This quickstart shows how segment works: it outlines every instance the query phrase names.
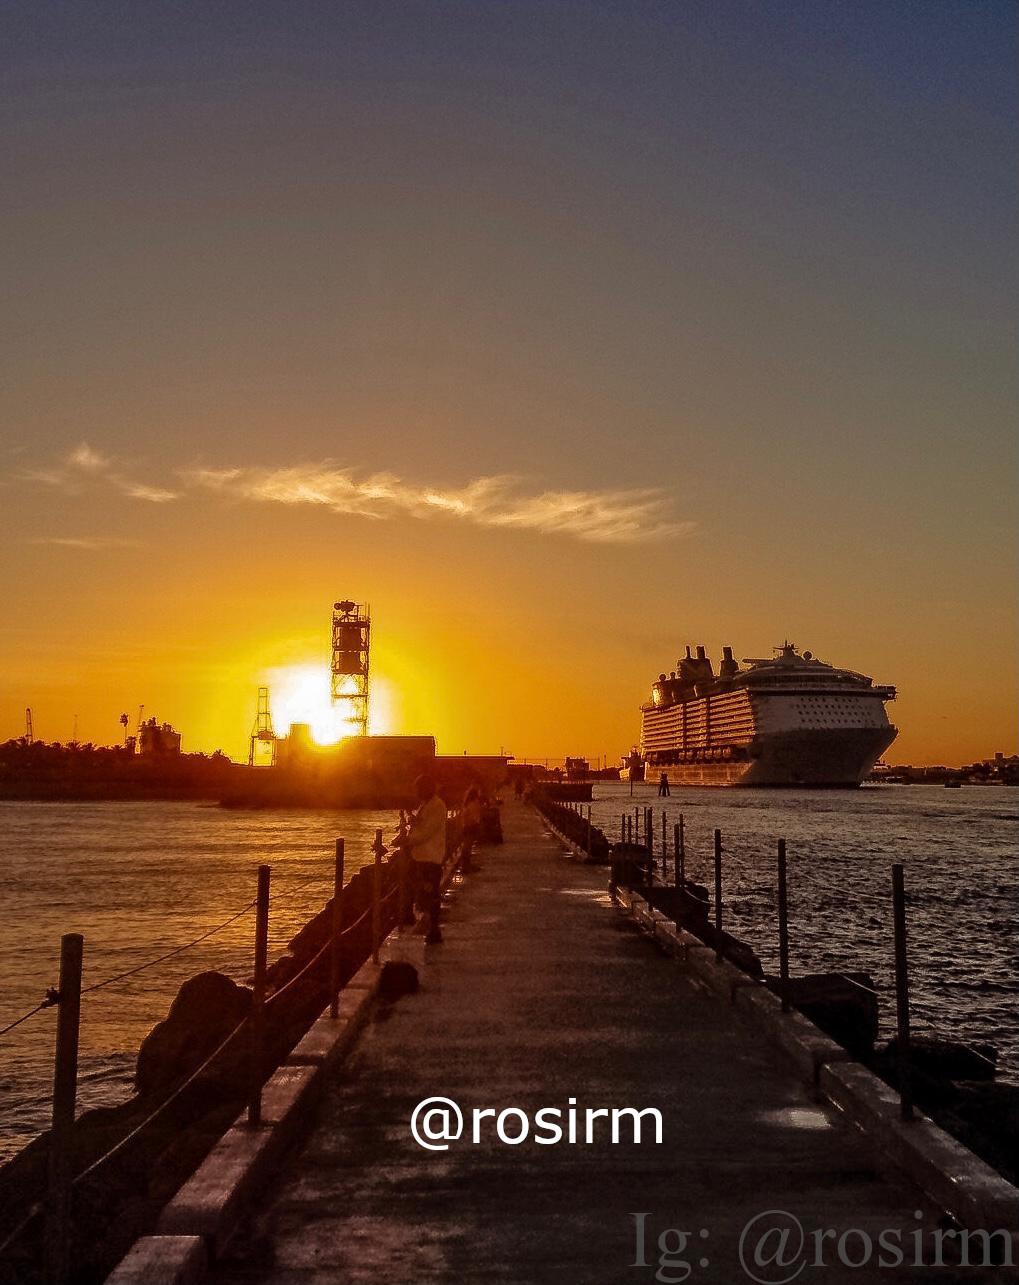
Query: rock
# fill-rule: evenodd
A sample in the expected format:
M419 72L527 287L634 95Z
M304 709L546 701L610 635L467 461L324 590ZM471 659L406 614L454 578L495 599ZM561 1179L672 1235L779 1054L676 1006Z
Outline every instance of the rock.
M948 1081L992 1081L996 1075L997 1049L989 1044L967 1045L948 1039L923 1035L913 1035L910 1041L911 1063L914 1071L935 1080ZM891 1039L882 1051L894 1062L897 1058L898 1049L897 1040Z
M199 1065L226 1037L250 1010L251 992L223 974L209 970L182 983L165 1020L152 1029L139 1050L135 1081L139 1094L159 1093Z
M872 1054L878 1031L878 999L872 978L867 973L818 973L789 978L789 999L792 1005L828 1035L857 1057L865 1058ZM779 993L779 980L770 976L767 983L774 992Z

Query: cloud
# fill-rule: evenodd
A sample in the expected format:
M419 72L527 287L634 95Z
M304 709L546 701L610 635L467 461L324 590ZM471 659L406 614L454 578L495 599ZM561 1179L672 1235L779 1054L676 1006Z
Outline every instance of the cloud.
M117 469L114 461L95 450L85 441L64 457L58 465L46 468L26 470L21 475L24 479L47 485L71 494L80 494L83 488L83 479L89 477L106 484L130 498L155 503L165 503L179 498L179 492L160 486L149 485L124 474Z
M83 442L54 465L22 471L20 477L73 495L101 487L138 501L160 505L178 500L185 491L213 493L238 500L285 506L317 506L339 514L379 521L400 517L467 523L480 527L509 529L564 536L592 543L627 544L678 538L689 534L696 524L675 518L670 495L659 487L588 489L536 489L523 478L508 474L477 477L461 486L437 486L408 480L386 470L365 474L327 461L279 468L257 467L201 468L177 471L177 485L151 484L122 471L120 464ZM87 542L67 542L72 547L107 547Z
M165 503L179 498L179 492L160 487L148 485L117 476L112 476L111 481L122 490L124 494L132 498L148 501L154 503Z
M90 447L87 443L83 442L67 456L67 463L75 468L91 473L98 473L106 470L109 464L108 460Z
M333 512L381 520L402 514L421 519L442 516L479 525L568 535L586 541L605 543L631 543L673 538L688 534L695 524L673 518L668 495L659 488L589 490L549 490L529 494L522 479L509 475L480 477L460 488L440 488L410 483L389 472L357 476L354 471L327 463L273 469L261 468L197 469L184 474L190 484L249 501L325 507Z
M139 541L114 537L94 536L68 537L50 536L27 539L26 543L41 546L51 546L93 551L112 548L131 548L139 546Z

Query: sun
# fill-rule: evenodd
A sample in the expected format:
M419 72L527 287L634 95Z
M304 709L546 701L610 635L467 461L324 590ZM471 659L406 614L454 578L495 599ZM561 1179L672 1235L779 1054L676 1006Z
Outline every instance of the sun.
M266 678L270 691L270 705L277 736L285 735L293 724L308 724L314 742L323 746L334 745L344 738L358 734L358 728L350 720L343 704L333 704L331 687L331 674L327 665L309 662L273 668L267 671ZM380 697L384 697L383 684L374 683L372 690L369 726L372 734L380 734L380 722L387 722L380 705Z
M313 740L320 745L333 745L357 730L345 715L342 705L334 705L332 701L330 671L324 665L302 664L278 668L269 672L270 703L277 735L284 735L294 723L309 725Z

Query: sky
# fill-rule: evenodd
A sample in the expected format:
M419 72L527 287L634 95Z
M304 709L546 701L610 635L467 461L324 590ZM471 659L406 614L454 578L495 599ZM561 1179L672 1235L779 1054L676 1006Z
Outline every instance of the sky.
M40 737L114 743L139 708L182 729L185 747L245 755L260 682L282 706L296 679L327 665L331 602L344 597L372 603L374 730L436 735L441 752L618 755L635 741L650 682L691 643L757 657L786 640L896 687L894 761L961 763L1016 748L1016 10L1010 2L770 0L372 2L93 3L11 0L0 15L3 311L0 367L0 738L22 734L28 705Z

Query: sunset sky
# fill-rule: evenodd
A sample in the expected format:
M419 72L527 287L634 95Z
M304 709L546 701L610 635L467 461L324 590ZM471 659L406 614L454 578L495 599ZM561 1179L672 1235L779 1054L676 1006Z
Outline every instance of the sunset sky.
M689 642L757 657L785 639L897 687L895 761L958 762L1016 748L1016 7L1010 2L699 0L615 3L506 0L187 3L9 0L0 19L4 67L0 244L5 283L0 460L0 738L22 734L27 705L43 738L114 743L138 707L183 729L185 747L245 755L260 681L276 691L328 659L330 604L347 595L373 607L377 730L436 734L441 752L617 755L638 738L640 701Z

